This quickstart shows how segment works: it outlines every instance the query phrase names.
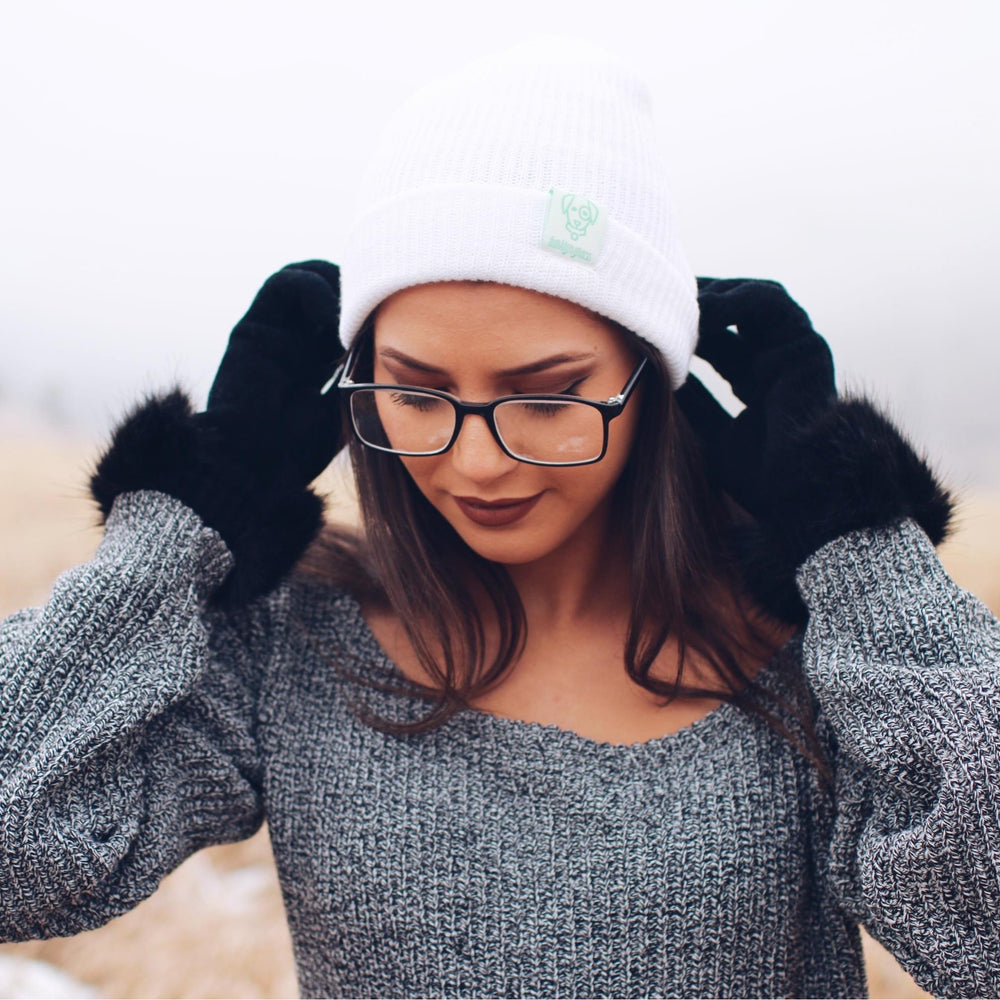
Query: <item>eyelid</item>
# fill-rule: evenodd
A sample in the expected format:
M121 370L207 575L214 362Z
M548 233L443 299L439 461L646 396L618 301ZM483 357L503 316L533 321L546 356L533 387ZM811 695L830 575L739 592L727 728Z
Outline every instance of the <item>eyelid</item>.
M577 379L566 388L556 393L556 395L579 395L579 393L575 391L586 381L589 375L586 375Z
M393 372L391 362L385 365L392 384L407 385L422 389L436 390L461 398L455 387L450 385L437 383L435 375L415 373L409 377L404 377L402 372ZM573 373L564 388L557 389L539 388L510 388L497 394L497 398L504 395L580 395L575 390L594 375L593 371L588 370L582 373ZM539 373L528 377L537 380L552 373Z
M389 376L389 384L394 384L412 386L416 388L431 389L448 392L448 388L435 383L437 377L427 373L412 373L407 378L398 368L394 373L392 364L386 364L386 370Z
M514 394L539 395L564 395L572 392L594 375L594 371L588 370L583 372L574 372L558 377L557 385L562 384L564 388L547 389L543 388L519 388ZM541 375L531 377L536 383L545 381ZM550 385L554 379L551 373L545 373Z

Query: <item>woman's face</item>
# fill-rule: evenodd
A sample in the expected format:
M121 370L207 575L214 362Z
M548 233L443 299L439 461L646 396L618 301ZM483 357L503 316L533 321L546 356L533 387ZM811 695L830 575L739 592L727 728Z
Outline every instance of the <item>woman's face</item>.
M639 361L615 328L581 306L544 294L498 283L446 282L409 287L382 302L374 324L374 381L443 390L467 402L488 402L501 395L567 392L601 402L620 392ZM400 458L421 492L475 552L492 561L510 565L524 565L590 539L598 547L607 533L611 494L631 450L639 407L638 390L620 415L610 422L607 452L601 461L588 465L561 468L526 464L503 453L482 417L467 415L452 449L436 456Z

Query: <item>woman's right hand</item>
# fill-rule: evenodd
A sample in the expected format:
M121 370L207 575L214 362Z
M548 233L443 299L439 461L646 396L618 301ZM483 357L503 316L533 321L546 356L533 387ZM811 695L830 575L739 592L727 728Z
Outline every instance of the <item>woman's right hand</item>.
M325 261L311 261L285 266L265 282L246 314L234 328L203 412L193 413L189 398L179 389L146 399L130 412L114 432L111 445L98 462L89 486L105 520L118 494L141 489L165 492L184 502L223 537L234 557L235 567L214 597L219 604L238 606L272 589L296 562L322 525L323 500L308 487L344 444L338 395L321 393L343 351L338 336L340 296L338 267Z

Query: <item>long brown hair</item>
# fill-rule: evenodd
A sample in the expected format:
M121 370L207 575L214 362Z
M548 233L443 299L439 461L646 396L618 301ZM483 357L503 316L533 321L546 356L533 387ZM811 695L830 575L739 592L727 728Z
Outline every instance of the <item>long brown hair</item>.
M676 403L663 356L629 330L614 324L636 355L647 359L641 382L640 415L632 451L615 490L613 505L630 559L631 612L624 653L625 669L634 682L669 702L679 698L710 697L732 702L761 716L812 760L825 783L829 777L808 707L809 699L796 698L797 707L757 686L741 665L774 652L774 627L743 596L736 567L725 539L738 514L726 497L708 483L696 438ZM364 711L365 722L388 733L418 733L437 727L499 681L516 660L525 642L527 626L523 605L505 567L476 554L420 492L397 457L363 446L352 433L344 415L364 528L360 536L329 524L298 566L300 571L351 591L359 598L387 607L398 617L431 685L374 686L417 694L432 703L427 715L413 722L394 722ZM374 342L374 313L358 334L358 379L370 377ZM655 660L671 636L679 649L678 670L671 682L650 675ZM706 688L684 683L685 666L692 651L709 667L716 683ZM499 642L489 643L481 614L484 598ZM796 735L765 702L778 703L795 722ZM803 679L795 677L800 692L805 691Z

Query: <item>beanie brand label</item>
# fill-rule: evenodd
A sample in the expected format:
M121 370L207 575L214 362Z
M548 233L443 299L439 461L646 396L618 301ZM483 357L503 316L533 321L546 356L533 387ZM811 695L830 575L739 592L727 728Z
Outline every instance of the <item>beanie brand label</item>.
M552 187L546 211L541 241L541 247L588 265L596 264L604 242L607 228L607 212L585 196Z

